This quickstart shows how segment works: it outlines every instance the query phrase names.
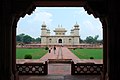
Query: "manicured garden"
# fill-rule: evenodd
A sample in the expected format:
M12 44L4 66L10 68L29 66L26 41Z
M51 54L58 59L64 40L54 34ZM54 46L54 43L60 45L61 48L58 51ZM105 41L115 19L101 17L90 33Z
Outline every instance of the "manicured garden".
M16 59L25 59L26 54L28 56L26 57L31 57L32 55L32 59L39 59L43 56L49 51L44 48L33 49L32 47L32 49L20 48L21 49L17 48L16 51ZM81 59L91 59L89 58L94 59L103 59L103 49L70 49L73 53Z
M23 49L24 48L21 49L17 48L16 51L16 59L24 59L26 54L27 55L29 55L26 57L32 56L32 59L39 59L43 56L49 51L44 49L46 48L31 49L25 49L27 48Z
M71 49L71 50L75 55L81 59L91 59L89 58L94 59L103 59L103 49Z

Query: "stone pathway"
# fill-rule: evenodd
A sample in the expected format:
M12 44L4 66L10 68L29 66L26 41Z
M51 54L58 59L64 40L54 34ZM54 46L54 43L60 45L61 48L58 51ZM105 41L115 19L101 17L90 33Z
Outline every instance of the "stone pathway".
M56 47L55 55L53 50L52 48L51 53L48 53L39 60L42 61L47 61L49 59L72 59L75 63L79 63L77 62L82 63L90 63L88 62L92 63L90 62L97 64L101 64L104 62L100 59L101 60L97 59L98 60L92 59L94 60L88 59L80 59L75 55L66 47Z

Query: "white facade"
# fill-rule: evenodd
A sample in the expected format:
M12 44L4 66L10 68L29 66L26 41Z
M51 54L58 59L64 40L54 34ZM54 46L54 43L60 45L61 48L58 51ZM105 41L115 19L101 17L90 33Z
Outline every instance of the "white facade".
M59 27L55 28L54 33L55 31L55 35L50 35L50 30L48 30L46 25L44 22L41 27L42 27L41 30L41 44L46 45L79 45L80 43L79 29L79 25L77 23L75 24L73 29L71 29L71 31L70 35L69 35L64 34L68 31L64 29L66 28L61 27L57 26Z

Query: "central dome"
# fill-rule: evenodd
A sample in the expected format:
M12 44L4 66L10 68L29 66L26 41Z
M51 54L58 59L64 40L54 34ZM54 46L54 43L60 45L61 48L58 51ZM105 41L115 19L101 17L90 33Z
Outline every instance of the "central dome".
M53 31L58 32L66 32L65 28L59 27L60 28L55 28L55 30Z
M61 26L60 28L58 25L58 28L55 28L54 32L66 32L68 30L64 30L66 29Z

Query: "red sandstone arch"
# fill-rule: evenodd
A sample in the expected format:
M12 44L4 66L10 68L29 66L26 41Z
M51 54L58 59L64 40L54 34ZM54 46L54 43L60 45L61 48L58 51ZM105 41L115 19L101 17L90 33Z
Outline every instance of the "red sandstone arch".
M104 74L102 75L105 75L107 71L107 54L104 53L107 53L107 37L106 39L107 33L107 20L105 16L106 16L106 11L107 11L105 7L104 9L105 5L104 3L106 3L102 0L58 0L60 1L56 0L52 0L54 1L48 0L16 0L15 2L14 0L14 5L15 7L13 8L13 12L12 12L10 17L8 17L11 21L7 23L10 24L12 27L12 56L15 58L12 58L12 65L14 75L16 70L15 69L16 60L15 62L16 57L15 59L16 54L15 56L16 52L15 50L16 48L16 31L17 23L20 17L24 17L26 14L30 14L29 15L33 12L36 7L56 7L54 6L61 7L84 7L84 8L87 12L89 14L93 14L95 18L98 17L99 17L100 21L102 22L103 28L103 39L104 43L103 46L104 58L103 56L104 64Z
M73 0L69 1L71 0L61 0L57 1L57 0L52 1L46 0L37 0L35 1L28 1L29 3L24 4L24 9L23 7L21 12L20 10L17 14L19 16L16 16L16 19L14 24L16 25L18 20L19 20L20 17L24 17L26 14L30 14L28 15L32 14L33 10L34 11L36 7L82 7L86 10L88 14L94 14L92 15L96 18L97 16L100 20L103 26L103 43L104 41L103 48L103 60L104 68L104 72L103 74L105 75L107 71L107 54L104 53L107 53L107 37L106 39L107 33L106 29L107 27L107 23L105 17L103 19L103 16L107 15L102 11L105 11L105 8L99 6L102 6L100 5L105 6L103 3L103 1L97 1L95 0L95 1L79 0L71 1ZM96 3L97 5L92 5L94 4L92 2ZM103 8L101 11L100 8ZM98 7L96 8L95 6L96 6ZM22 3L25 1L21 2Z

